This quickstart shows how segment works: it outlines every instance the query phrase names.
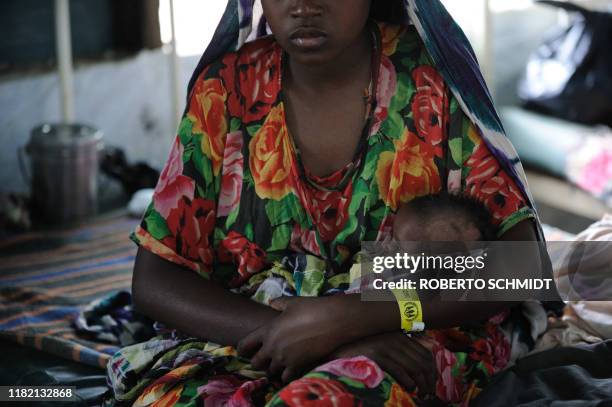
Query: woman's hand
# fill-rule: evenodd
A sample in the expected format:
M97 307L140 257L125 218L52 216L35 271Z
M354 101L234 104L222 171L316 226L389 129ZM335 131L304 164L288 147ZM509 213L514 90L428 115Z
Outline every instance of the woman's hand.
M254 369L267 370L270 375L280 375L283 381L287 382L324 361L333 350L351 340L348 323L343 323L345 315L342 309L345 305L331 297L323 297L315 298L295 297L274 301L271 305L282 313L272 321L251 333L240 342L237 350L242 356L252 356L251 363Z
M379 367L391 375L401 386L410 391L417 387L421 397L435 395L436 377L436 368L432 353L416 340L399 332L372 336L350 343L339 348L330 355L330 360L360 356L365 356L377 363Z

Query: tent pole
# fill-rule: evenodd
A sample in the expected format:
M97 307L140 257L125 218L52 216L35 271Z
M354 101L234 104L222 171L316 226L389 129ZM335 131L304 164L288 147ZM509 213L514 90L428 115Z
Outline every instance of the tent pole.
M73 123L75 119L74 102L74 91L71 35L69 0L55 0L55 22L56 44L56 54L58 66L58 72L60 84L60 99L62 111L62 119L64 123Z
M170 68L171 70L171 87L174 118L178 124L182 116L181 105L181 94L180 90L181 86L180 75L180 63L177 51L176 26L175 25L175 4L174 0L168 0L170 9L171 44Z
M495 33L493 17L490 4L490 0L483 0L484 12L484 40L483 45L484 61L484 75L492 96L494 99L496 94L495 83Z

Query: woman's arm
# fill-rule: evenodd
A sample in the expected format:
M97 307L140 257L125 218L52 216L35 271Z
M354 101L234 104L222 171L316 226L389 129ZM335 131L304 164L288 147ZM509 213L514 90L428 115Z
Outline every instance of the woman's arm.
M220 344L236 346L239 340L277 316L278 312L269 307L257 303L245 297L233 293L211 281L206 280L189 270L161 258L139 247L135 264L132 289L135 307L141 312L150 317L187 334L206 339Z
M422 302L424 319L427 329L436 329L453 327L472 322L485 320L504 310L517 304L513 302L447 302L435 301ZM400 320L399 309L395 302L362 302L359 294L354 295L346 296L344 307L362 310L357 312L362 318L359 324L362 328L360 334L367 336L398 329ZM499 239L503 241L537 241L536 233L534 224L532 220L524 220L509 230ZM539 259L541 255L534 244L531 255L535 259ZM533 261L533 264L541 264L540 261Z
M279 370L284 365L274 362L280 360L285 360L285 365L299 366L308 362L309 358L323 357L339 346L364 338L388 332L398 332L400 327L400 319L399 308L395 302L376 301L364 302L359 294L350 294L317 298L285 297L273 301L272 306L283 312L277 319L247 336L240 344L239 349L242 353L249 355L260 349L253 361L254 366L265 369L272 359L272 370ZM515 304L511 302L446 302L433 300L422 303L425 324L428 329L450 328L472 322L482 321ZM537 241L534 225L530 219L518 224L503 235L502 241ZM299 349L309 346L309 356L300 355ZM534 245L532 256L541 257ZM293 369L286 374L292 376Z

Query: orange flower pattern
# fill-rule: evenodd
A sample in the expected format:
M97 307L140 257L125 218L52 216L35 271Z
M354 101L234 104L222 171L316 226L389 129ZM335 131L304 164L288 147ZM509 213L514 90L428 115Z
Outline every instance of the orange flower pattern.
M427 144L419 140L416 135L405 129L401 139L395 142L395 151L383 152L380 156L376 173L380 197L390 209L397 210L400 204L421 196L432 195L440 192L441 186L439 171L434 161L434 150L432 144Z
M255 185L255 189L258 196L263 199L272 199L278 201L284 198L292 190L291 175L292 170L291 149L284 123L281 106L272 109L263 125L249 143L250 167Z

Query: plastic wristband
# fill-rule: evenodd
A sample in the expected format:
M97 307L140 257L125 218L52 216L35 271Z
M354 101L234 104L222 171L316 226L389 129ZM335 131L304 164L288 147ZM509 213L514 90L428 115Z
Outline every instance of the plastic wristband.
M391 290L397 301L400 310L401 328L405 333L414 332L419 332L425 330L425 326L423 319L422 307L416 290Z

